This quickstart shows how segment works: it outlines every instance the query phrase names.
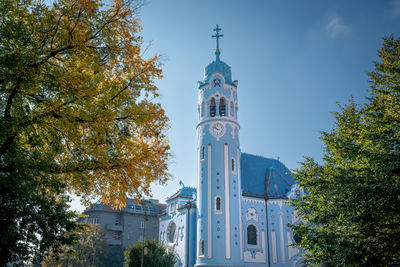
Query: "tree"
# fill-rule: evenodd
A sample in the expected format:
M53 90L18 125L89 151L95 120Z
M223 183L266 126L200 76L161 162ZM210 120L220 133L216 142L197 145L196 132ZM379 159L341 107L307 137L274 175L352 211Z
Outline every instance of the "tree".
M365 265L370 266L384 266L399 260L400 256L400 91L400 39L396 39L392 36L384 39L382 48L378 52L380 61L374 63L375 68L369 75L371 87L370 94L365 104L357 106L352 98L348 105L340 107L340 111L334 114L336 121L334 128L329 132L322 132L321 138L325 145L324 150L323 164L318 164L313 158L307 158L295 174L301 186L309 194L292 202L299 213L299 223L291 226L295 234L301 237L301 242L296 245L304 249L306 262L325 263L335 266Z
M144 248L143 247L143 243L139 241L134 245L126 250L124 254L125 259L124 264L125 267L141 266L142 250L144 249L143 266L166 267L172 267L176 263L176 259L175 252L171 249L167 249L163 244L158 242L154 240L146 240L144 243Z
M104 239L104 231L100 226L92 224L85 227L85 229L79 232L79 238L76 243L71 246L67 246L63 247L63 253L59 254L50 253L45 259L42 263L42 267L53 266L106 266L107 245Z
M67 194L75 193L87 200L100 195L102 202L111 203L115 206L123 206L127 194L139 198L150 193L149 184L155 181L164 184L168 179L167 163L170 156L168 141L165 134L169 126L167 117L160 104L155 101L159 94L153 80L162 77L158 56L144 58L141 49L142 39L138 34L141 28L137 13L141 3L137 1L114 0L107 8L100 0L58 0L50 7L37 0L1 0L0 5L0 171L1 252L0 265L10 261L28 260L50 248L54 251L62 244L73 239L73 235L67 234L75 229L71 222L75 215L67 211Z

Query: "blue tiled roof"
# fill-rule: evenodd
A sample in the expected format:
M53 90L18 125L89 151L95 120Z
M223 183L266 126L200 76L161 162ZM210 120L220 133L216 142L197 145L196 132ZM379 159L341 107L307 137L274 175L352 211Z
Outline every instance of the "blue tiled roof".
M217 72L221 73L224 77L225 78L225 82L228 83L232 84L231 71L231 69L229 65L219 59L219 57L217 57L216 60L211 63L206 67L204 75L204 83L208 83L211 75L216 72Z
M193 194L196 194L196 188L188 187L184 186L177 191L177 192L167 199L167 201L171 200L178 197L188 198L192 198Z
M258 197L279 198L286 198L286 194L290 191L291 187L295 182L295 179L291 176L290 172L281 162L277 160L249 154L245 153L241 153L241 182L243 195Z

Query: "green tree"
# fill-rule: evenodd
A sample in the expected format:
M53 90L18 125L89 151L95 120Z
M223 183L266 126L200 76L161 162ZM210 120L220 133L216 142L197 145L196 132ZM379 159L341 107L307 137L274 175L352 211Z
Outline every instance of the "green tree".
M143 266L166 267L172 267L176 263L176 259L175 252L171 249L167 249L163 244L158 242L154 240L146 240L144 243L144 251ZM138 241L136 244L126 250L124 254L125 259L124 264L125 267L141 266L142 253L143 247L143 243Z
M169 126L164 110L156 100L159 93L154 81L162 76L158 56L144 58L141 50L142 40L138 34L141 28L137 13L141 0L113 0L108 7L99 0L56 0L51 8L37 0L0 0L0 210L1 216L0 245L0 266L10 261L21 262L32 259L36 254L42 254L49 249L55 252L60 245L73 240L73 235L67 233L74 230L73 219L75 215L67 211L68 193L75 193L87 200L100 196L103 201L122 207L127 194L139 198L150 193L149 184L154 181L164 183L169 179L167 164L170 155L168 142L165 133Z
M70 246L63 246L63 252L59 254L50 253L45 259L42 263L42 267L53 266L63 266L67 267L72 266L108 266L106 263L107 249L107 245L104 239L104 230L100 226L92 224L84 227L84 230L79 231L78 234L79 238L76 243Z
M311 158L307 158L295 175L308 194L292 203L298 211L300 220L298 224L292 225L295 235L303 237L298 245L305 250L305 261L316 263L325 263L335 266L385 266L400 259L400 39L396 39L392 36L384 39L382 48L378 52L380 61L374 63L375 69L368 75L370 79L370 93L365 104L357 106L352 98L348 105L341 107L339 112L335 113L336 124L330 132L322 132L321 138L325 145L324 150L323 164L319 164Z

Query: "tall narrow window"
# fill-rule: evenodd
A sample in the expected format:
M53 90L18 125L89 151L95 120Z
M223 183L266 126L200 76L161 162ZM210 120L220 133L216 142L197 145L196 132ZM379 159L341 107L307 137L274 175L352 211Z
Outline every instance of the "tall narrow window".
M226 116L226 107L224 98L221 98L219 102L219 115L222 116Z
M216 113L216 103L214 98L211 98L210 103L210 117L215 117Z
M247 230L247 244L250 245L257 245L257 230L255 226L253 225L248 225Z
M233 173L236 173L236 169L235 158L232 158L231 161L231 168Z
M199 252L199 256L204 256L205 250L205 243L204 239L201 239L200 241Z
M216 197L216 210L219 211L221 210L221 198L220 197Z
M203 145L201 148L201 152L200 159L203 160L205 159L205 148Z

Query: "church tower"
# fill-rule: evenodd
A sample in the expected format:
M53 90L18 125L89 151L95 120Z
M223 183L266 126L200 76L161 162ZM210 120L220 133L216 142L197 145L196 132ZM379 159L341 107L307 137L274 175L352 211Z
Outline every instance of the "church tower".
M230 67L220 59L219 38L224 36L218 32L222 29L217 26L214 30L216 34L211 37L216 37L217 45L215 54L217 59L206 67L203 81L199 82L198 93L198 99L199 121L197 125L198 139L198 155L197 196L198 219L197 224L197 245L196 266L240 266L242 261L242 247L241 212L240 165L239 124L237 120L238 103L237 98L237 88L238 82L232 80Z

